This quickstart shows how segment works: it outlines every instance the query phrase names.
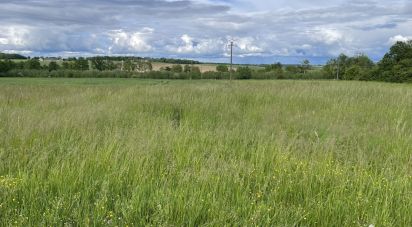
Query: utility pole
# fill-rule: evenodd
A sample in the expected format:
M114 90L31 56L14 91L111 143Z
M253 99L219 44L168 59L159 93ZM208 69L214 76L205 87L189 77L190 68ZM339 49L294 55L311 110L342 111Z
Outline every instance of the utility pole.
M339 80L339 76L340 64L340 60L338 57L337 62L337 72L336 79Z
M233 41L231 41L230 44L230 80L232 80L232 76L233 64Z
M193 70L193 61L191 61L190 72L190 80L192 80Z

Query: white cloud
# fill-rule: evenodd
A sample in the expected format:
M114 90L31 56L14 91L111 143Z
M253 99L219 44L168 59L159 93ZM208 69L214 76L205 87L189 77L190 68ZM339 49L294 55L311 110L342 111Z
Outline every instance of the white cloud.
M122 53L131 52L133 53L138 52L148 52L153 50L153 48L148 41L153 33L155 29L145 27L141 30L136 32L128 32L121 30L115 30L108 33L109 37L113 44L109 47L110 52L124 52Z
M186 34L181 36L179 41L169 44L166 48L170 53L179 54L186 54L209 55L211 54L220 55L225 46L225 41L219 38L215 39L202 38L196 39Z
M192 45L193 41L192 42L193 38L186 34L184 34L181 38L186 45Z
M256 44L258 43L256 39L252 37L243 37L241 38L235 38L236 44L236 46L240 49L242 53L250 53L248 54L254 53L258 53L263 52L263 48L260 47Z
M307 44L303 44L301 47L301 49L305 49L308 50L312 48L312 45Z
M409 41L407 40L412 40L412 36L408 36L396 35L397 36L390 37L388 41L388 44L392 45L399 41L404 42Z
M5 45L9 43L8 39L6 38L0 38L0 45Z
M319 27L320 28L316 28L312 31L310 31L308 32L311 37L314 41L322 42L328 45L338 43L344 40L344 36L341 32L336 29L329 28L325 28Z
M29 28L25 26L18 26L14 25L12 26L0 27L0 45L6 45L10 47L21 47L27 45L30 32Z
M186 34L184 34L181 38L182 42L183 40L183 45L177 47L176 52L181 53L190 53L194 51L195 49L194 43L193 42L193 38Z

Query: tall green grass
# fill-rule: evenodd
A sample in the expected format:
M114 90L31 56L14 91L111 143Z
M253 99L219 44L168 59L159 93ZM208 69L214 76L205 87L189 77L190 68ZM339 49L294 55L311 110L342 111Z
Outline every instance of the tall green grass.
M106 226L183 226L241 226L245 225L286 226L412 226L412 188L412 86L375 83L319 81L176 81L113 79L0 79L0 226L60 226L65 225Z

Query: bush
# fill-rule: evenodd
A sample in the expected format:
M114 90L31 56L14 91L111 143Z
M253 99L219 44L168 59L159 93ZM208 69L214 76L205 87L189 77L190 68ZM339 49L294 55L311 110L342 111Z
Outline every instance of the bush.
M39 59L35 58L28 60L25 62L24 68L27 69L31 69L38 70L42 68L40 63Z
M217 72L207 71L209 72L204 72L202 75L202 79L215 79L219 80L220 79L229 79L230 77L230 73L228 72Z
M301 69L298 67L294 65L287 65L285 68L286 72L292 74L296 74L301 72Z
M220 72L229 72L229 70L227 66L228 65L217 65L216 68L217 71Z
M179 64L177 65L173 65L171 69L172 72L179 73L183 72L183 67Z
M248 67L239 67L237 70L236 74L236 78L239 79L251 79L252 77L252 72L250 68Z
M250 78L257 79L275 79L275 75L274 72L258 71L252 71L252 77Z
M285 78L285 74L283 70L281 69L278 69L270 71L262 70L256 71L252 71L251 78L254 79L283 79Z
M15 65L14 65L13 61L9 60L0 60L0 73L4 73L9 71L13 69Z
M48 70L50 71L54 71L59 69L59 65L54 61L51 61L48 66Z
M352 65L354 66L351 66L345 71L343 79L348 80L358 80L360 76L361 70L362 69L358 66L356 65Z

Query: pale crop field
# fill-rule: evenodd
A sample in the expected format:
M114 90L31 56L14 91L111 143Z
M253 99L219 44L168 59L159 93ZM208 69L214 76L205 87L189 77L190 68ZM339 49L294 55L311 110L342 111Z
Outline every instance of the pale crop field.
M412 226L412 85L330 81L179 81L116 79L4 79L0 80L0 226L200 226L408 226Z

